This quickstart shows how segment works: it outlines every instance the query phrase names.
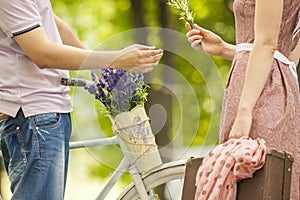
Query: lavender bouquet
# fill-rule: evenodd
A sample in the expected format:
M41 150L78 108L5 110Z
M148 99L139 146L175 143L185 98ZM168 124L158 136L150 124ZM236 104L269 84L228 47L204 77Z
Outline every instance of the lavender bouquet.
M93 69L91 72L92 81L96 83L95 84L85 88L89 91L89 93L94 95L96 100L98 100L105 106L107 113L114 117L120 113L132 110L135 107L139 105L143 105L147 99L147 91L148 85L144 85L144 78L143 74L127 72L119 69L106 68L100 71L100 77L97 77L95 72Z
M144 108L144 104L147 99L147 90L148 86L144 84L144 74L127 72L119 69L112 69L109 68L100 70L100 74L97 76L95 71L91 71L92 81L96 83L86 88L90 94L94 95L95 99L100 101L104 106L111 120L113 132L121 138L125 145L130 156L131 154L132 161L137 167L140 173L141 172L157 166L162 163L155 140L155 136L153 134L150 126L149 119Z

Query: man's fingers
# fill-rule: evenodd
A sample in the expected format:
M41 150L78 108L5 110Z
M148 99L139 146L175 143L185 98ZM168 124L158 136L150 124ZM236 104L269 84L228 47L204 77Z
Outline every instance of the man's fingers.
M161 49L157 50L154 51L154 53L153 51L151 55L154 56L162 56L163 52L163 50Z
M162 53L160 54L159 54L152 56L148 56L143 58L140 63L142 64L140 65L137 66L144 68L149 67L151 67L153 64L154 66L158 64L163 55Z
M159 55L163 53L163 50L159 49L160 50L153 50L149 52L147 52L148 55L146 56L154 56Z
M146 59L146 60L155 58L159 59L161 58L163 54L163 50L159 49L160 50L143 50L141 53L142 57Z
M163 53L159 53L161 54L158 54L154 56L153 55L153 59L154 63L158 64L158 63L162 57L163 55Z
M127 71L145 73L151 71L159 62L163 55L163 50L161 49L155 49L155 47L151 47L137 44L138 45L133 45L126 49L123 50L125 50L120 56L116 58L111 66L115 67L113 68L118 68L118 66Z
M161 53L156 54L150 57L149 58L149 63L155 63L159 62L163 55L162 51Z
M150 46L138 44L135 44L134 47L138 48L136 49L145 50L153 50L157 47L153 46Z

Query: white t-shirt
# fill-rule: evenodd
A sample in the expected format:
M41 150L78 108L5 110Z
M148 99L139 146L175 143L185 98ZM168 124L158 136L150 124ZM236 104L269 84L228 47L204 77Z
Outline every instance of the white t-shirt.
M50 41L60 44L62 43L60 36L55 23L50 0L0 0L0 112L14 117L20 108L23 110L25 117L45 113L53 112L66 113L71 111L71 100L68 94L69 88L61 85L60 82L62 77L69 77L69 72L65 70L51 69L41 69L29 58L15 41L13 37L38 27L43 26Z

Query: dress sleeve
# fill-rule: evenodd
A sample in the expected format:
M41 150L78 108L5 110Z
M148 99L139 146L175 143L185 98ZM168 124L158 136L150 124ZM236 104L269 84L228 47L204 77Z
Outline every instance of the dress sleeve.
M39 13L37 5L35 0L0 0L0 27L5 33L8 37L12 37L26 32L38 27L42 25L40 13Z

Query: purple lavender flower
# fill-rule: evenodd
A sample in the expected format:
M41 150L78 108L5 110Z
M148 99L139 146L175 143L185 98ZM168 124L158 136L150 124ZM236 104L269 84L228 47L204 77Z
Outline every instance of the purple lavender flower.
M91 78L96 84L84 89L86 89L91 94L95 96L95 99L100 101L104 105L107 110L113 117L122 112L129 111L138 105L142 105L147 99L147 94L146 87L144 87L144 78L143 74L127 72L119 69L113 69L107 68L101 70L101 77L97 77L94 70L91 71Z

